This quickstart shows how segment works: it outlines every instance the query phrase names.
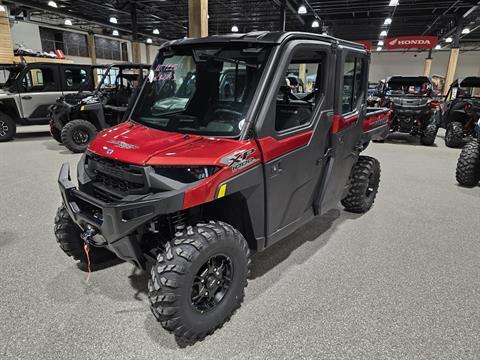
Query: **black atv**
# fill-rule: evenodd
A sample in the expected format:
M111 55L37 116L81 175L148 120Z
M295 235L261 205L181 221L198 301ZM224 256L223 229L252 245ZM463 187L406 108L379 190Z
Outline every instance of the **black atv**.
M446 101L442 104L441 111L441 127L446 128L445 139L445 146L457 148L463 145L465 137L475 136L475 127L480 117L480 77L467 77L462 79L458 79L453 82L446 96Z
M435 119L435 114L438 109L438 103L434 97L432 88L432 84L429 78L425 76L392 76L387 81L384 87L383 92L382 106L388 107L393 110L393 116L390 128L390 132L397 132L410 134L416 136L420 136L420 140L423 145L433 145L435 140L438 129Z
M82 153L100 130L113 126L123 121L130 100L135 90L141 82L149 66L141 64L114 64L106 66L95 66L94 69L101 78L99 83L93 93L86 93L81 90L76 94L59 98L55 104L49 108L50 123L50 131L55 140L63 144L71 151L75 153Z

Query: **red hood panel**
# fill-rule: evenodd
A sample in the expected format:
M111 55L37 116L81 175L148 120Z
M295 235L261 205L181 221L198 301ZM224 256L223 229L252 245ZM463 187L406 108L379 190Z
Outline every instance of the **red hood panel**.
M89 150L99 155L125 162L140 165L203 165L216 164L225 155L245 146L245 142L236 140L206 137L194 135L186 135L158 130L130 122L126 122L100 132L93 142L89 145Z

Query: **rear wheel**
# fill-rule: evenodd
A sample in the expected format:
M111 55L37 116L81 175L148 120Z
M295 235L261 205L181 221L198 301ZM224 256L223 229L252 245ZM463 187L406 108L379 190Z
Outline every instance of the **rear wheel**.
M459 122L452 122L447 126L445 136L445 142L446 146L454 148L457 148L461 146L463 142L463 125Z
M61 136L61 130L58 129L54 123L53 119L52 121L51 119L49 123L50 129L50 133L51 135L57 142L62 143Z
M4 113L0 112L0 142L4 142L13 139L16 133L16 124L14 120L8 115Z
M87 148L89 144L95 137L97 133L96 127L91 123L85 120L81 119L77 119L69 122L64 126L61 132L61 140L64 145L71 151L75 153L80 153L84 152Z
M88 262L83 247L84 243L80 236L81 230L73 221L67 211L63 204L57 211L54 222L54 232L57 242L62 250L69 256L85 264ZM114 254L106 249L95 247L90 247L90 258L93 264L103 262L115 258Z
M456 179L460 185L472 187L477 185L480 180L480 144L478 140L473 140L465 145L465 146L462 150L457 163L456 174Z
M225 323L242 303L250 265L250 252L246 241L240 232L226 223L213 221L208 224L199 224L182 232L178 232L174 240L166 244L165 251L158 256L156 264L152 267L150 280L148 284L149 298L153 314L165 329L173 333L178 337L190 341L199 340L210 334Z
M420 139L421 144L423 145L430 146L434 144L438 129L438 127L434 124L429 124L425 129L423 134Z
M347 211L357 213L363 213L369 210L373 204L378 190L380 179L380 166L379 161L371 157L365 156L360 156L352 171L350 188L346 197L341 202Z

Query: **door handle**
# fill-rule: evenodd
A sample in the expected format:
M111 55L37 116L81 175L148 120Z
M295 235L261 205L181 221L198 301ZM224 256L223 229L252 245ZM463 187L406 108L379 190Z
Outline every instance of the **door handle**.
M22 96L22 99L28 100L32 99L32 96Z
M273 164L271 170L271 174L274 176L280 174L283 170L281 166L281 162L276 162L278 163Z

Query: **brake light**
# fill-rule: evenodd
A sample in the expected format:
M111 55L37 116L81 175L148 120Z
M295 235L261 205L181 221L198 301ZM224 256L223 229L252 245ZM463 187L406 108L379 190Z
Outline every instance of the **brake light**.
M431 105L431 109L437 111L435 110L440 110L440 103L435 101L433 101L429 104Z

